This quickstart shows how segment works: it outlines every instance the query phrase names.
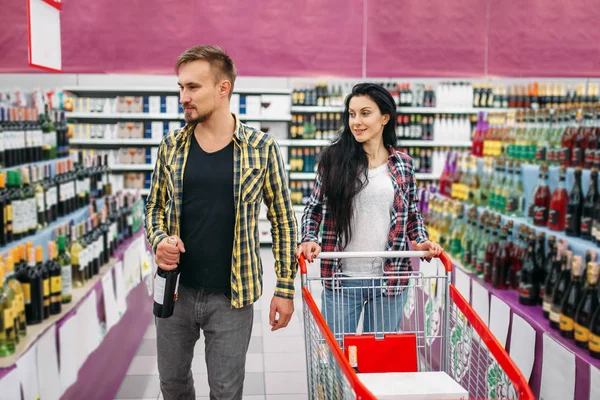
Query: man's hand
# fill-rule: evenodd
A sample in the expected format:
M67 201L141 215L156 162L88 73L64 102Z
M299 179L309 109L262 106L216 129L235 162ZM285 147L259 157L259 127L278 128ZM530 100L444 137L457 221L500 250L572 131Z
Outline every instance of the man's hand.
M173 235L162 240L157 246L155 259L157 266L166 271L172 270L176 268L179 261L179 257L180 253L185 253L185 248L183 243L178 236Z
M297 248L295 254L296 258L300 258L302 254L308 262L312 263L321 251L321 246L317 243L312 241L308 241L300 244Z
M269 322L272 327L271 331L275 331L279 329L287 326L291 318L294 311L294 304L293 300L280 297L274 296L271 302L270 309L269 318ZM278 313L279 315L279 319L276 319Z
M425 258L429 258L438 256L443 251L440 245L436 243L430 241L426 241L426 242L419 244L417 244L413 242L413 246L415 250L420 251L427 251L427 252L424 257Z

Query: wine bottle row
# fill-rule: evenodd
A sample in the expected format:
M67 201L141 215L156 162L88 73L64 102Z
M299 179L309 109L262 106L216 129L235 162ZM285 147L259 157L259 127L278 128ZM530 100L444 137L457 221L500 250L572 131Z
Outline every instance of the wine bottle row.
M580 167L585 168L600 167L600 121L598 109L587 108L583 110L569 109L555 113L551 113L546 110L534 112L503 113L505 114L494 113L487 116L480 114L473 137L472 153L478 157L487 156L495 157L502 156L526 163L535 164L544 163L569 167Z
M529 306L541 306L551 327L559 330L561 335L576 342L579 347L588 349L592 356L600 359L600 291L598 287L598 265L595 251L587 251L585 258L573 254L568 249L567 239L557 240L555 236L549 236L546 248L546 238L543 232L536 235L534 230L521 224L513 236L514 226L512 220L502 225L500 215L484 212L479 215L476 206L465 211L463 203L433 197L424 206L425 218L431 238L439 243L467 269L497 289L518 290L520 303Z
M106 197L104 206L99 215L95 210L95 205L90 206L90 218L77 224L73 220L55 229L56 241L49 241L45 258L43 246L34 246L32 241L16 246L0 256L0 328L0 358L14 354L17 345L27 333L27 327L41 323L52 315L61 314L62 305L72 302L72 288L83 288L87 281L98 275L101 267L109 262L117 247L133 234L132 204L138 199L130 195L119 194L115 196Z
M12 242L34 234L59 218L67 215L89 204L91 194L100 197L111 191L110 183L107 179L106 159L103 165L100 160L87 158L75 164L72 159L57 162L53 165L49 164L43 166L33 165L4 173L0 173L0 227L0 247Z

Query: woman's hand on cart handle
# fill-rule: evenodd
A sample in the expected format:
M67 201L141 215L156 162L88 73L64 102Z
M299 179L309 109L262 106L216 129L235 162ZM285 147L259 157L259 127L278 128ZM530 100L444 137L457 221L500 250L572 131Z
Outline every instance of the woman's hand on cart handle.
M439 256L443 251L443 250L439 244L429 241L427 241L420 244L416 244L416 242L413 242L413 246L415 250L420 251L427 251L427 253L424 258L430 258Z
M321 251L321 246L315 242L310 241L299 244L295 253L296 258L300 258L301 255L304 255L304 257L307 261L312 263L317 256L318 256Z

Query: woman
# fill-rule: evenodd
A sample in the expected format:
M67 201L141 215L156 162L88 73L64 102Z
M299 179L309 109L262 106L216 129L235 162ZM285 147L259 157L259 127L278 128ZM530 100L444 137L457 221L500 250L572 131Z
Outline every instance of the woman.
M322 153L314 189L306 206L302 220L302 243L297 247L296 256L302 255L311 263L321 251L402 251L408 249L408 240L412 241L413 249L428 251L427 256L438 256L442 250L439 245L430 241L417 205L416 186L412 159L407 155L396 151L396 106L392 97L384 88L375 84L363 83L355 86L346 100L343 118L344 127L332 144ZM364 332L397 332L400 327L405 296L406 279L385 279L384 272L411 271L410 259L385 259L383 267L372 259L321 260L321 278L331 278L338 272L353 279L326 279L322 297L322 311L331 330L335 333L355 333L364 307ZM318 243L318 233L322 222L322 248ZM375 285L378 290L369 290ZM375 280L371 277L383 277Z

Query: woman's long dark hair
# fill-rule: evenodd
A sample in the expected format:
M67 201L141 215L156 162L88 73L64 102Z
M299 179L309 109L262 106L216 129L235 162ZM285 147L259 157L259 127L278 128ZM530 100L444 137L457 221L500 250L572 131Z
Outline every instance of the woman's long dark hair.
M388 114L390 118L383 130L383 139L385 147L396 147L396 106L390 93L384 87L370 83L362 83L354 86L351 93L345 98L345 108L343 114L343 130L339 132L332 144L322 152L318 167L322 178L323 192L325 196L327 209L335 222L335 233L340 239L343 248L352 238L351 220L353 213L353 199L368 182L368 157L361 144L355 140L349 125L349 103L354 96L367 96L377 104L382 115Z

